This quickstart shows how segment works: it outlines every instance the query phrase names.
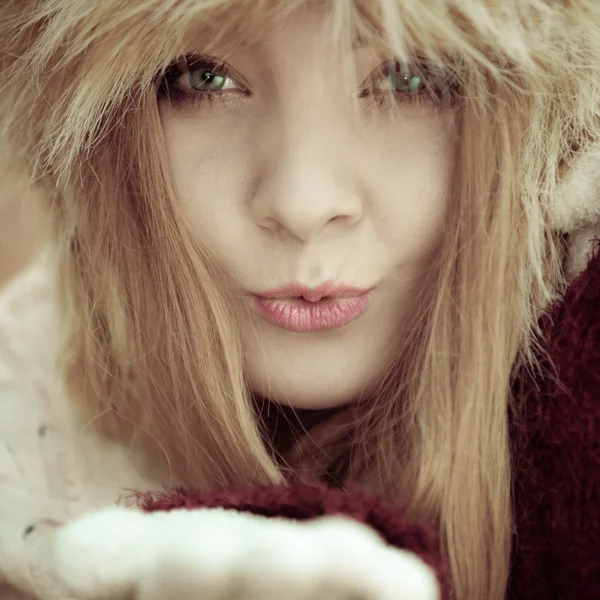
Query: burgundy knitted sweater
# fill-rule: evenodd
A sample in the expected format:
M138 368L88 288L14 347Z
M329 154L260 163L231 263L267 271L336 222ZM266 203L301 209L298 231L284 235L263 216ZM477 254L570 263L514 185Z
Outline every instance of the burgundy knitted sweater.
M515 528L508 600L600 600L600 252L596 257L543 319L547 356L540 356L543 377L523 371L516 380L515 391L524 401L518 427L511 418L511 431L514 483ZM444 589L444 598L448 597L448 571L440 554L435 535L424 527L408 522L399 510L356 488L340 490L316 483L213 493L200 493L181 490L158 496L142 496L142 506L148 510L221 506L268 516L307 519L333 513L342 513L376 528L390 544L416 552L436 570Z

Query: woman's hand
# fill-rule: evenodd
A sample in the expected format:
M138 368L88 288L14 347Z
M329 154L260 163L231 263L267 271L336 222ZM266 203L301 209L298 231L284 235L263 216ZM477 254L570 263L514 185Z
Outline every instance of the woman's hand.
M49 566L72 599L126 598L132 596L139 600L217 600L284 599L305 600L363 599L382 600L435 600L440 597L435 574L415 555L389 546L370 528L345 517L334 516L303 522L263 517L219 509L180 510L147 514L123 508L112 508L85 516L58 530L52 545L52 561Z

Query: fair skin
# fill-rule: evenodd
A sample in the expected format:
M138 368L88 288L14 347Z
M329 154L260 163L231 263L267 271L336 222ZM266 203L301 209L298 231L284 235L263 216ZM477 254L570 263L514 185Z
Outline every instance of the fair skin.
M294 18L265 35L256 45L219 54L218 41L209 53L228 65L199 63L187 73L178 72L169 86L187 92L185 101L161 99L160 110L176 193L193 230L214 253L222 272L240 288L234 305L241 324L247 379L255 394L299 408L330 408L352 401L369 392L385 372L401 338L405 313L441 239L450 192L456 146L454 107L432 98L436 80L415 79L390 78L388 55L375 48L357 47L352 56L353 74L349 82L324 18L312 13ZM256 309L256 293L292 282L313 289L327 282L369 289L367 308L348 324L316 331L291 331L270 321ZM206 79L207 69L218 79ZM388 72L378 68L387 63Z

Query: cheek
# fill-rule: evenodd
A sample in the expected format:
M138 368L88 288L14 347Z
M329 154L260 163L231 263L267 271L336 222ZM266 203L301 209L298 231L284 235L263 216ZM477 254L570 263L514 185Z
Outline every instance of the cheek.
M439 240L445 222L455 166L457 145L453 131L453 121L450 116L442 115L425 119L405 119L384 131L379 132L381 151L378 155L378 164L373 166L372 184L374 197L373 214L385 238L402 252L407 260L417 260L430 254Z
M247 149L243 142L245 134L242 127L236 127L231 119L198 120L166 115L163 120L169 160L179 207L201 240L209 247L222 253L227 251L222 246L229 240L239 239L244 225L241 207L247 194L249 171Z

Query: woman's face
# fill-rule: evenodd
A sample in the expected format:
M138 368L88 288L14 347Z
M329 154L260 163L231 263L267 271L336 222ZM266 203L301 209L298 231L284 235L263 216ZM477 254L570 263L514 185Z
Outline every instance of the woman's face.
M171 69L161 92L160 109L172 172L181 206L197 235L216 254L220 269L240 290L235 303L241 325L247 378L255 394L300 408L328 408L352 401L371 389L382 376L401 341L406 310L442 238L456 149L452 90L441 83L448 77L432 66L399 64L379 49L358 46L342 59L323 18L313 14L295 18L265 36L259 44L220 54L217 46L211 44L211 58L187 57L188 67Z

